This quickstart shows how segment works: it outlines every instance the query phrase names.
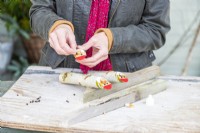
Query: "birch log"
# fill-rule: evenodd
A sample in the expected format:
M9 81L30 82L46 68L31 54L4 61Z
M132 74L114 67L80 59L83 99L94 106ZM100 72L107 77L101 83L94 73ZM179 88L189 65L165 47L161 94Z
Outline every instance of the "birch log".
M99 72L94 71L90 71L89 74L96 76L102 77L106 79L110 82L113 83L118 82L125 83L123 82L128 82L128 78L125 74L121 72L111 71L97 71Z
M62 83L70 84L79 85L86 87L89 87L101 89L110 90L112 88L112 84L107 80L106 79L101 77L95 76L88 74L75 73L69 72L65 72L67 73L61 73L59 76L59 81Z

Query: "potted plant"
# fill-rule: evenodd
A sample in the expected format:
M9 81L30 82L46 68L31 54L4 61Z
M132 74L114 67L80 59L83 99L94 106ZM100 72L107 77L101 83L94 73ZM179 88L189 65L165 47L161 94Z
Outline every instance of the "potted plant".
M30 38L28 39L20 34L20 37L28 55L28 59L30 63L38 63L40 56L40 52L45 43L45 41L43 40L38 36L32 33L29 22L29 11L31 4L30 0L1 0L0 3L0 14L7 14L11 16L11 17L15 19L21 29L22 29L27 33L29 34Z
M13 42L11 38L6 35L1 34L0 37L0 62L1 60L0 67L0 75L5 72L8 65L10 61L12 55L13 47Z
M16 35L20 35L23 36L23 37L28 39L29 37L29 36L24 30L20 28L17 22L10 16L6 14L0 14L0 20L1 20L5 22L5 25L7 29L7 33L1 34L0 37L0 61L1 59L0 68L0 73L6 72L5 71L10 61L12 55L13 47L13 43L15 39Z

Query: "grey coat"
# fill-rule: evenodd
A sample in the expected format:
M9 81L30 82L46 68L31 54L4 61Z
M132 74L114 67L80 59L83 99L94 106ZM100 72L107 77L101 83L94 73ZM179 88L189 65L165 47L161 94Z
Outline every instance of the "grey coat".
M109 24L108 26L111 30L113 34L114 39L112 48L109 53L113 68L113 70L120 71L127 71L131 72L151 65L153 60L155 60L155 57L152 51L157 49L163 46L165 42L165 34L169 31L170 27L169 12L169 0L111 0L110 12L109 13ZM48 34L49 30L55 21L64 19L72 22L75 28L75 35L77 44L81 45L85 42L85 38L88 18L90 10L91 0L31 0L32 4L30 11L30 20L31 26L33 31L42 37L43 39L48 40ZM62 67L75 68L79 68L79 64L76 63L73 56L67 56L67 57L58 55L50 46L48 43L47 43L42 50L42 54L40 62L40 65L47 65L53 68Z

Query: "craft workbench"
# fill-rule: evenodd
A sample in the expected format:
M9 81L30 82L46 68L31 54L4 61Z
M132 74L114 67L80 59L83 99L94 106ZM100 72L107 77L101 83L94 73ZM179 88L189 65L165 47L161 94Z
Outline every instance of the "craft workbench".
M155 102L155 106L146 106L145 99L139 101L134 103L134 107L132 108L123 107L115 110L96 117L90 119L68 127L69 128L61 128L49 127L49 129L41 129L41 131L63 132L80 132L82 133L95 132L99 133L116 132L122 133L127 132L135 132L139 133L150 132L185 132L200 133L200 77L190 77L168 76L159 76L158 79L166 80L167 84L167 89L157 94L153 95ZM23 131L6 129L5 127L10 127L14 128L27 129L26 127L13 125L8 126L8 125L0 120L0 125L4 128L0 128L0 133L5 133L9 130L16 133L17 131L20 133ZM3 101L6 99L3 99L0 107L0 115L6 115L12 117L14 109L7 112L6 113L3 107L7 108L5 107L7 102L9 105L9 101ZM29 116L22 116L24 119L28 119ZM15 106L17 110L18 107L17 102ZM59 125L58 127L63 127L63 125ZM39 110L42 112L44 110ZM27 133L30 131L26 131ZM9 85L6 86L9 87ZM37 122L40 123L40 121ZM51 121L48 122L51 123Z

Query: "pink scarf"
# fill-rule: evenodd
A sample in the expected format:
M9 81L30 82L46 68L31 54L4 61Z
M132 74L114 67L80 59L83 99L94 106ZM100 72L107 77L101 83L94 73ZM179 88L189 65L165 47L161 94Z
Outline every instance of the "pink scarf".
M87 30L86 35L86 42L92 37L97 29L102 28L107 28L108 22L108 16L110 4L110 0L92 0L92 6L91 4L90 14L88 22ZM100 63L94 67L90 69L89 67L82 65L80 65L80 68L85 75L89 70L107 71L112 70L112 66L109 58ZM92 48L91 48L87 50L87 57L91 57L92 55Z

